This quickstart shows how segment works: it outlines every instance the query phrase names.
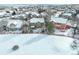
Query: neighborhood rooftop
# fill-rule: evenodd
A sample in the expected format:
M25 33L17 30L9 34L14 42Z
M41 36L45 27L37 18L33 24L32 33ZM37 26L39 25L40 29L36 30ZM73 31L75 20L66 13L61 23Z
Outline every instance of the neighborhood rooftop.
M66 23L68 19L60 18L54 17L52 18L51 16L51 21L58 23L59 23L65 24Z
M44 18L34 18L30 19L31 24L32 23L36 23L41 22L39 23L44 23Z

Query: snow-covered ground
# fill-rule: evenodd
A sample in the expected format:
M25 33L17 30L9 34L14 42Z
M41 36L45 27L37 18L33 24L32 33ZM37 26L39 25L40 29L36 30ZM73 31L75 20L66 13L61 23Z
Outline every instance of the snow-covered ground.
M59 35L69 36L72 37L73 35L73 33L74 29L72 28L69 29L64 32L60 32L62 31L55 29L55 30L54 34Z
M76 51L72 50L72 48L70 46L72 42L74 39L68 37L58 36L52 35L38 34L6 34L4 35L0 35L0 54L7 54L5 55L10 54L12 55L17 54L27 54L25 55L31 54L35 55L36 54L44 54L49 55L47 54L59 55L63 55L76 54ZM12 47L15 45L18 45L19 47L20 48L15 51L12 51Z

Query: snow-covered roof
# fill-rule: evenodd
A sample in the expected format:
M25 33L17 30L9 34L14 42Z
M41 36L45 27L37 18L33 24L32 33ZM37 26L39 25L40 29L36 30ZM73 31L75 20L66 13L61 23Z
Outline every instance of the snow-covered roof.
M23 14L19 14L19 16L24 16L25 17L27 15Z
M7 24L9 22L2 19L0 22L0 28L2 26L6 26Z
M55 14L55 17L59 17L60 14Z
M55 17L59 17L59 15L63 12L59 12L59 10L55 15Z
M30 12L25 12L25 14L30 14L34 15L39 16L40 14L36 12L28 11Z
M51 21L58 23L66 24L64 23L66 23L68 19L67 19L56 17L51 16Z
M77 18L79 18L79 14L77 14Z
M0 16L5 15L7 13L5 12L0 12Z
M61 15L67 16L71 16L73 14L69 13L64 13Z
M26 12L24 13L26 14L30 14L32 12L30 11Z
M6 34L4 35L0 35L0 54L16 54L14 55L19 54L29 54L27 55L32 54L46 54L44 55L49 54L55 54L53 55L60 54L60 55L63 54L67 54L65 55L69 54L73 54L73 52L74 52L70 46L72 42L74 39L72 38L60 36L51 35L39 34L7 34L9 35ZM19 47L20 48L15 51L12 51L12 47L15 45L18 45Z
M24 14L20 14L11 16L13 18L17 18L21 16L26 17L26 15Z
M21 28L21 27L23 23L21 20L7 20L8 22L7 27L12 28L11 24L14 24L16 26L13 28Z
M42 12L41 14L42 16L46 16L48 14L46 12Z
M39 16L40 14L36 12L31 12L32 16L33 15Z
M44 23L44 18L32 18L31 20L30 18L30 23L36 23L41 22L39 23Z
M1 17L0 21L4 20L2 19Z

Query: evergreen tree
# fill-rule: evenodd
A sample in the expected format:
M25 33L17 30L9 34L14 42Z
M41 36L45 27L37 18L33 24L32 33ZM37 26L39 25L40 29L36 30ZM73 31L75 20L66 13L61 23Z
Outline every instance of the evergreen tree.
M17 12L13 11L12 15L16 15L16 13Z

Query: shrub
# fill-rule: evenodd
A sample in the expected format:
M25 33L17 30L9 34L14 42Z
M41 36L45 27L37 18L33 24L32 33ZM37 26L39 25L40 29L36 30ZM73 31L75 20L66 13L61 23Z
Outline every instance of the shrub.
M53 33L54 31L54 25L53 24L49 22L48 24L47 22L47 28L49 33Z

